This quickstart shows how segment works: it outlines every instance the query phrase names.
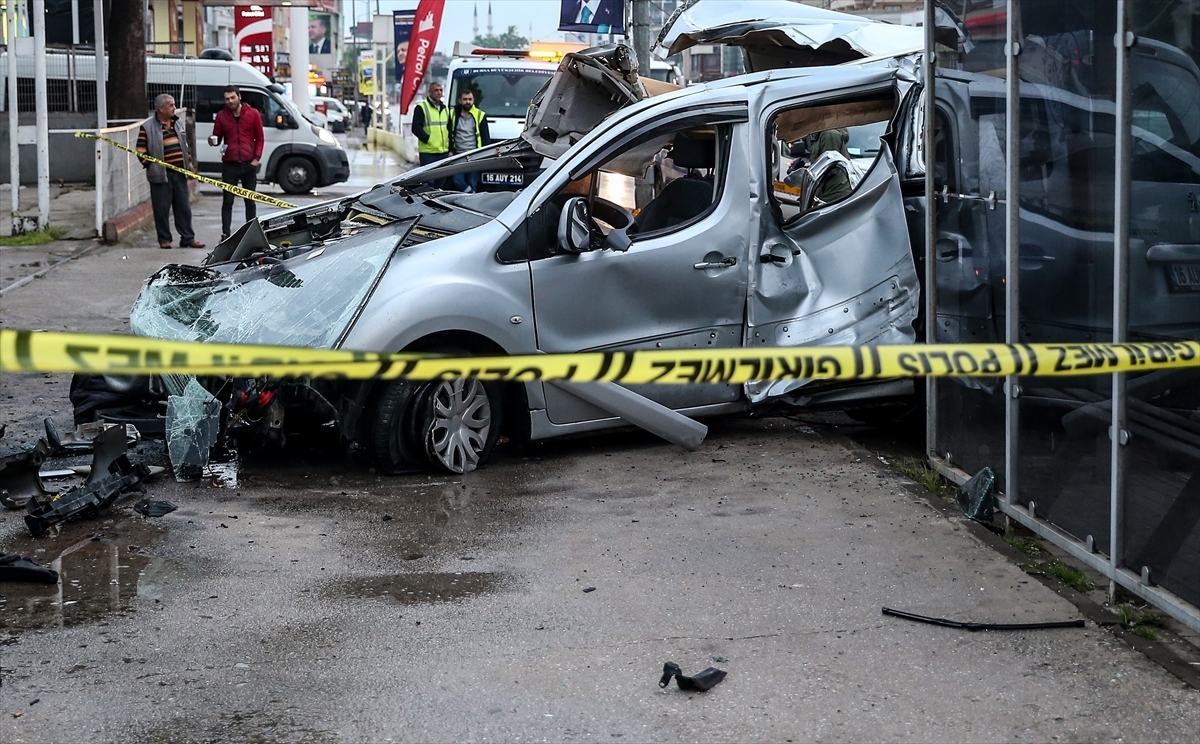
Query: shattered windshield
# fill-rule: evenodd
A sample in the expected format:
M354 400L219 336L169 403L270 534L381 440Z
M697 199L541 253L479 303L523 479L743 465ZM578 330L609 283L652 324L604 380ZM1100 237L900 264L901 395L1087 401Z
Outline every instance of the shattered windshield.
M259 263L227 273L211 268L177 265L166 266L149 279L131 312L130 325L136 335L165 339L333 348L376 283L399 244L407 222L363 234L359 239L323 246L286 260L262 258Z

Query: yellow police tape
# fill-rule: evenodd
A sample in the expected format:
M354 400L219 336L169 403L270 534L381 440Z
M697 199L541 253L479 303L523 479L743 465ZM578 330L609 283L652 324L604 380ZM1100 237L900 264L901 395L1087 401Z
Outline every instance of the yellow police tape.
M453 358L409 353L400 354L172 341L122 335L12 330L0 330L0 373L180 374L249 377L294 377L299 376L425 380L474 377L486 380L648 383L740 383L758 380L814 379L845 380L930 376L1083 375L1200 367L1200 343L1190 341L1112 344L953 344L661 350Z
M139 152L112 140L89 132L76 132L75 137L95 139L132 154L144 161L159 165L165 168L182 174L189 178L220 188L237 196L278 208L289 209L297 206L237 185L228 183L190 171L144 153Z

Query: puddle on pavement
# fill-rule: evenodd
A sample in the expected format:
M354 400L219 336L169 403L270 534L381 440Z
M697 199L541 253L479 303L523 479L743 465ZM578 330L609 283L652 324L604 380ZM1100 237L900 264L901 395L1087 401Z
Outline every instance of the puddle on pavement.
M112 538L102 536L80 540L66 548L47 565L60 573L58 586L27 584L5 584L0 599L0 630L15 631L45 628L63 628L91 624L112 615L135 611L132 607L135 600L162 600L169 585L181 583L182 572L177 564L166 559L153 557L131 536ZM140 536L147 543L157 538L147 533Z
M402 604L409 605L448 602L488 593L500 588L506 578L504 574L487 572L473 572L451 573L430 572L407 574L354 578L328 585L324 593L328 598L371 598L388 597Z

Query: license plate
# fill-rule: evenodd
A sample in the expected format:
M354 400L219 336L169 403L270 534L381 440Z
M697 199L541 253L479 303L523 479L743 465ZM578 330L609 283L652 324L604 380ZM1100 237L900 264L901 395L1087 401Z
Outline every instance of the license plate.
M1177 263L1168 265L1167 272L1172 288L1177 291L1200 291L1200 263Z
M524 176L520 173L485 173L481 174L482 183L490 185L515 185L520 186L524 184Z

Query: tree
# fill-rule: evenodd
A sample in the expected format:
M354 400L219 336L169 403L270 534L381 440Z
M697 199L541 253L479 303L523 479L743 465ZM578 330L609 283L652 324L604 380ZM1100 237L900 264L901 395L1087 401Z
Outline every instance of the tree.
M519 34L516 25L510 25L505 32L497 36L492 34L476 36L472 41L473 46L481 47L519 50L528 48L530 44L529 40Z
M146 88L146 53L144 29L144 0L112 0L107 35L107 43L109 62L107 93L106 99L109 119L129 119L147 117L148 107Z

